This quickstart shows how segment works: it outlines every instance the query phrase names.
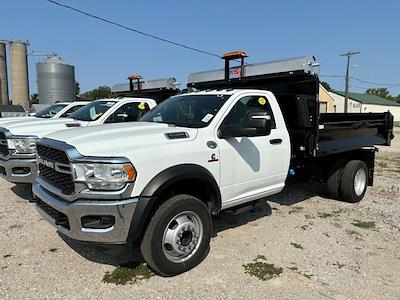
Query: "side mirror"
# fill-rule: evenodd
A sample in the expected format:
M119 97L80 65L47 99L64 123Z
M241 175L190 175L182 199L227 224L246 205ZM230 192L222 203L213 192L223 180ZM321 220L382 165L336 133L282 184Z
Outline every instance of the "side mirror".
M270 134L272 126L271 116L267 112L261 111L248 111L243 125L223 125L220 127L219 134L220 138L225 138L223 139L234 137L245 137L266 136Z
M116 119L115 121L118 122L124 122L128 117L129 116L125 113L119 113L121 114L117 114Z

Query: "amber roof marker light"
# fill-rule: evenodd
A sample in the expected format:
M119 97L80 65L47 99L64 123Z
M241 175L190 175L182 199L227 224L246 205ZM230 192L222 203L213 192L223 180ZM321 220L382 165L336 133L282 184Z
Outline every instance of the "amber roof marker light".
M134 86L133 81L136 80L137 82L137 88L139 92L140 90L140 79L144 78L141 75L137 74L132 74L127 77L129 81L130 88L130 92L134 93L133 92L134 90Z
M244 59L248 56L246 52L244 51L238 50L240 51L234 51L223 54L221 58L225 60L225 81L228 82L230 81L230 61L233 60L240 59L240 77L241 79L244 75Z
M223 54L222 58L226 60L227 59L231 60L236 59L248 57L246 52L244 51L240 51L234 51Z

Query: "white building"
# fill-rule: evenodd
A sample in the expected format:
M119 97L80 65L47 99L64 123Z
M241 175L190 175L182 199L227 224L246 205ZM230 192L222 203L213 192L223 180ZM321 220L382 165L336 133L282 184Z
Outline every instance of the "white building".
M359 112L363 113L374 112L385 112L390 111L394 116L395 122L400 122L400 104L390 100L377 96L368 94L356 93L349 93L348 112ZM328 92L334 98L334 110L339 113L344 111L344 92L340 91Z

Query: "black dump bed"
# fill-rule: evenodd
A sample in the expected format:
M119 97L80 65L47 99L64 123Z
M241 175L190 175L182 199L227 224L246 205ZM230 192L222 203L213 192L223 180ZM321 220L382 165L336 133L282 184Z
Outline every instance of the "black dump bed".
M383 113L325 113L320 115L319 120L319 124L317 148L317 156L323 156L340 152L349 151L367 146L378 145L385 145L389 146L393 137L393 115L389 112Z
M282 111L291 140L292 163L300 164L306 160L353 150L375 145L389 145L393 136L393 117L390 112L382 113L319 113L319 79L312 69L315 64L314 57L305 57L258 64L245 65L227 70L216 70L190 74L188 78L188 88L205 89L237 88L244 89L261 89L271 91L276 97Z

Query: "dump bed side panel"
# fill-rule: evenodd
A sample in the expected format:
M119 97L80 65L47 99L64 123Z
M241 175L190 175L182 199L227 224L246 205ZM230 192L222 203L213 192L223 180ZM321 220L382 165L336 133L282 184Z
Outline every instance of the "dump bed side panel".
M389 145L393 136L393 116L388 112L384 113L331 113L321 114L319 118L319 130L318 137L317 156L319 157L342 152L350 151L364 147L376 145Z

